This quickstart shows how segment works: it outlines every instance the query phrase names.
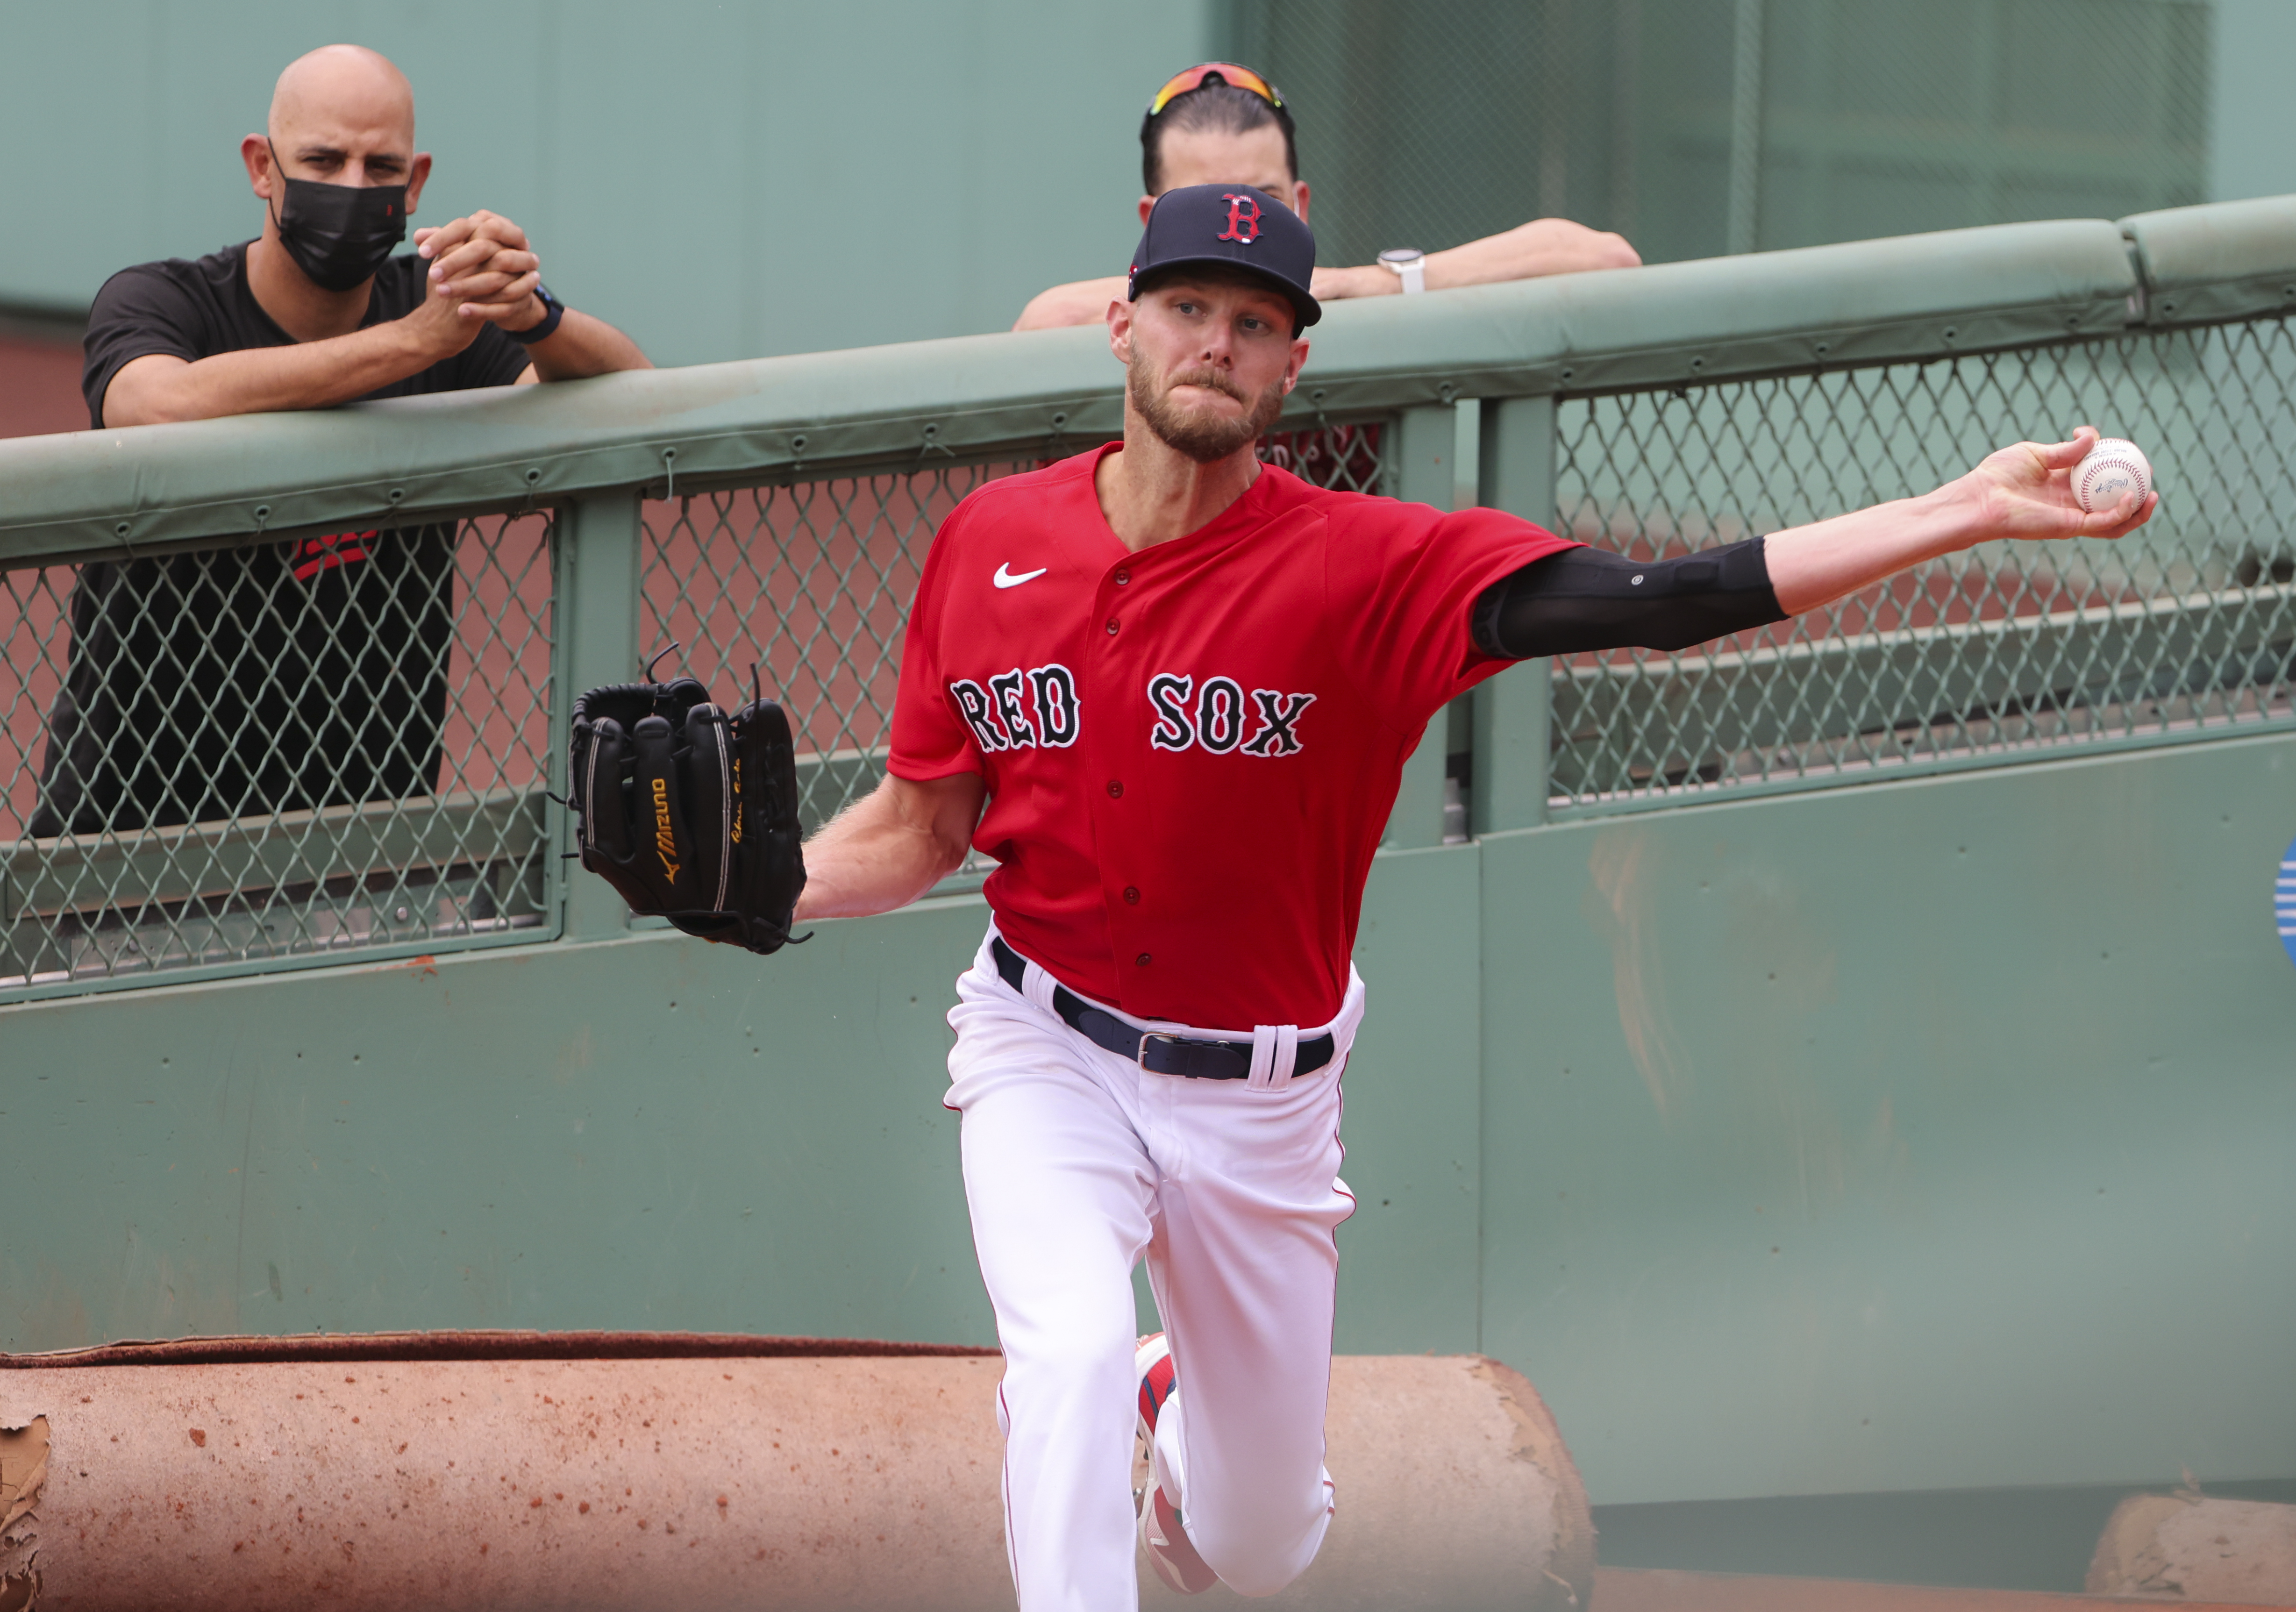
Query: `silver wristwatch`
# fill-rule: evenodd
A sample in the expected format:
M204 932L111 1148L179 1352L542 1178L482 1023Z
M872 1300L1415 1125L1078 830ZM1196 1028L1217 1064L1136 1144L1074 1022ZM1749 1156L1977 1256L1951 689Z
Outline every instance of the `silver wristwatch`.
M1426 289L1424 279L1425 253L1419 249L1388 249L1378 255L1377 263L1398 275L1401 281L1403 294L1409 295L1423 292Z

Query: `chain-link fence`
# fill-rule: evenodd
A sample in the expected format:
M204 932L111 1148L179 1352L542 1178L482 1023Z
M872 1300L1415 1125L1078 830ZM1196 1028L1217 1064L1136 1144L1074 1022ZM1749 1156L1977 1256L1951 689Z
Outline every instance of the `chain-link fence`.
M539 514L335 533L174 553L0 571L0 989L535 931L544 926L550 875L542 793L551 741L553 520Z
M1684 652L1581 656L1554 667L1550 797L1563 810L1615 810L1724 789L1785 788L2289 719L2296 633L2296 470L2275 445L2296 432L2296 340L2279 319L1930 361L1562 399L1554 448L1559 527L1578 538L1655 559L1935 487L2000 442L2090 420L2146 442L2162 471L2162 513L2123 544L1997 545L1931 564L1802 619ZM545 931L556 909L545 787L553 749L553 518L529 513L1 572L0 989ZM1039 461L1003 457L767 481L643 505L637 634L647 653L678 642L684 667L729 699L757 676L797 717L808 823L819 824L882 777L906 617L934 529L970 490ZM1380 491L1391 436L1376 418L1272 436L1263 455L1324 487Z
M2277 319L1907 364L1562 399L1554 448L1559 527L1578 538L1655 559L1935 487L2003 441L2089 420L2146 442L2162 471L2162 513L2123 544L1997 545L1930 565L1805 618L1685 652L1581 656L1554 667L1550 797L1562 810L1616 810L1726 789L1788 788L2289 719L2296 632L2296 470L2276 446L2296 433L2296 337ZM553 752L553 517L543 512L211 547L168 555L0 571L0 990L545 932L554 917L553 828L544 791ZM729 699L757 677L798 720L807 822L818 825L882 778L907 609L935 528L969 491L1041 461L1002 457L772 480L643 505L637 631L645 652L681 643L683 667ZM1274 435L1262 454L1321 486L1373 493L1389 485L1390 434L1376 418Z
M764 410L668 444L654 438L676 412L543 430L473 407L488 437L474 450L424 416L377 416L411 435L379 469L369 426L336 442L324 421L219 424L246 451L218 458L185 436L137 438L143 490L125 486L112 442L59 439L14 458L18 503L1 518L0 730L0 998L624 929L564 865L565 816L548 802L575 687L631 677L658 651L730 701L758 680L797 720L806 823L816 828L882 778L906 616L935 528L970 491L1044 462L1046 421L1078 452L1115 428L1114 390L1046 403L1033 367L984 381L970 348L925 390L914 425L864 397L800 433ZM1546 753L1478 755L1480 708L1447 714L1442 765L1407 768L1398 844L1455 836L1486 761L1499 818L1544 802L1564 814L1617 811L2296 726L2296 333L2284 245L2255 218L2130 222L2163 290L2150 313L2237 321L2056 339L2149 313L2143 285L2124 292L2119 239L2078 225L2016 238L2056 265L2021 290L1999 253L1929 241L1897 244L1900 266L1960 275L1941 293L1914 274L1899 335L1858 334L1863 367L1822 366L1838 327L1778 331L1757 302L1712 308L1717 346L1645 351L1642 320L1577 332L1620 389L1537 408L1455 413L1453 396L1530 394L1573 372L1538 320L1490 320L1482 300L1428 298L1408 313L1468 368L1398 369L1391 331L1320 381L1308 421L1267 439L1263 456L1324 487L1444 500L1481 469L1488 495L1552 485L1559 529L1636 557L1697 550L1937 487L2002 443L2091 422L2143 443L2158 467L2161 512L2122 544L1993 545L1933 562L1806 618L1689 651L1575 656L1549 667ZM329 454L286 493L232 479L289 430ZM1709 309L1674 269L1647 279L1653 310ZM295 536L212 536L277 508L291 509ZM357 517L362 511L509 509L517 515ZM677 446L681 496L650 497ZM1736 265L1702 282L1745 300ZM1871 250L1839 270L1865 296Z
M1558 415L1557 499L1562 530L1644 559L1706 547L1935 487L2001 444L2087 422L2142 442L2154 457L2163 503L2152 523L2121 543L1995 544L1926 565L1807 617L1678 654L1637 651L1580 657L1554 667L1551 792L1559 804L1595 807L1746 783L1785 786L2289 718L2296 620L2296 469L2284 446L2296 437L2296 334L2283 319L1887 366L1564 400Z

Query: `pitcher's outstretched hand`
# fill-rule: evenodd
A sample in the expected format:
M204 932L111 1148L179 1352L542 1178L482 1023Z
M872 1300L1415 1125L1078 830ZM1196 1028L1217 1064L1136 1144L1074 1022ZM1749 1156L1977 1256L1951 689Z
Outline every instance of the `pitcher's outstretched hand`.
M2036 540L2087 537L2118 539L2144 524L2159 503L2158 491L2124 496L2120 504L2091 513L2081 509L2072 485L2072 471L2101 439L2096 428L2083 425L2067 441L2053 444L2021 442L1994 452L1961 480L1964 494L1977 502L1975 524L1990 537Z

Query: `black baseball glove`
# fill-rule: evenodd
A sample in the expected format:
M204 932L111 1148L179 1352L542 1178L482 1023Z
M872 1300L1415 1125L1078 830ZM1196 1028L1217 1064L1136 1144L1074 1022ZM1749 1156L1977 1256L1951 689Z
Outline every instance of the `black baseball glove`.
M570 754L570 804L576 813L581 864L612 883L636 913L664 916L687 934L767 954L800 937L790 934L795 904L806 883L792 736L783 709L760 695L729 717L692 677L663 683L637 683L594 688L576 700Z

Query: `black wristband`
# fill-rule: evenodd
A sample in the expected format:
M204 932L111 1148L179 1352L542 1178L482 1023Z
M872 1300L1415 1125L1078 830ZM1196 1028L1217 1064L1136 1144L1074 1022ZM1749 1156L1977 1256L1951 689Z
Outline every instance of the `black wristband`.
M542 283L537 282L534 294L545 308L544 317L533 326L522 331L504 331L511 339L521 345L529 346L547 339L558 330L567 309Z

